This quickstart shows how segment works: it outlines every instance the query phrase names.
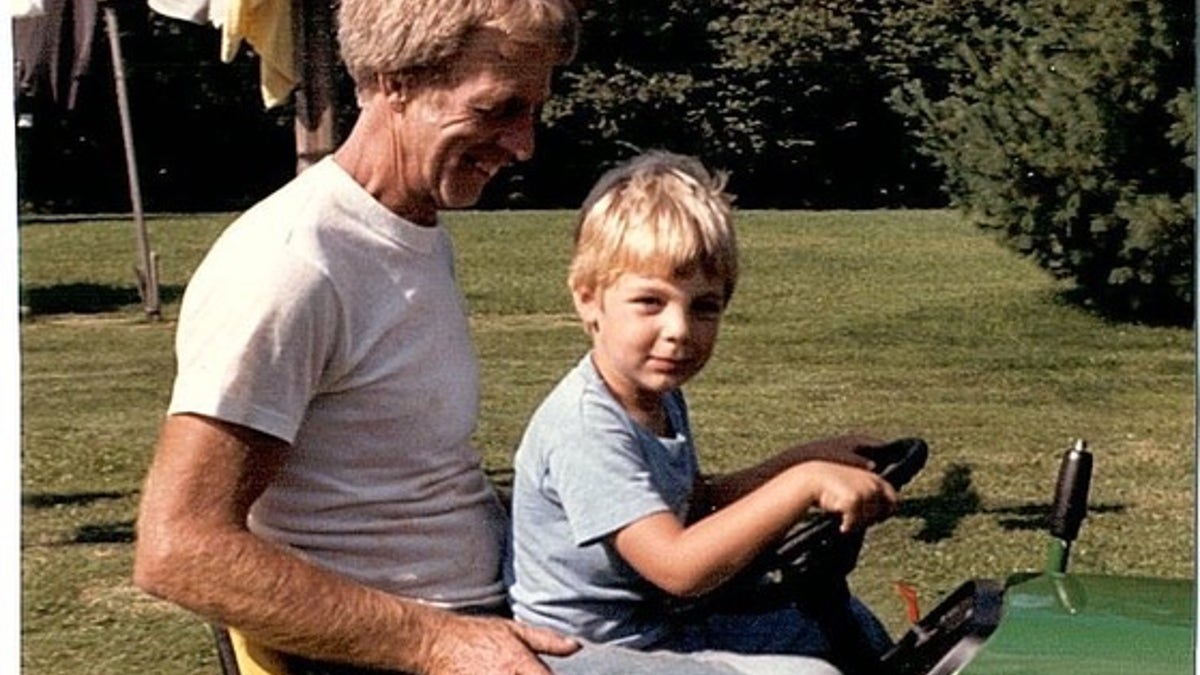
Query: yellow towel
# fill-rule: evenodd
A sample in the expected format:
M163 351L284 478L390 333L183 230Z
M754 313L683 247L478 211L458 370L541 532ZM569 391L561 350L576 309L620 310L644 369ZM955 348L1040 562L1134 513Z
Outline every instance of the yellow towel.
M229 0L222 25L222 60L227 63L234 60L243 38L260 57L260 87L264 105L269 108L284 103L297 83L293 33L291 0Z

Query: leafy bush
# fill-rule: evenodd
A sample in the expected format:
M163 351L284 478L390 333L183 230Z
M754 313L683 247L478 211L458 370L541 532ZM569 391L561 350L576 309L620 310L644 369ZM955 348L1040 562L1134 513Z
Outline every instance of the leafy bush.
M543 190L576 176L564 166L593 175L601 166L628 156L637 148L660 147L700 155L709 163L732 171L731 187L742 206L801 207L813 208L944 205L937 176L902 131L902 119L884 101L889 86L878 78L866 57L870 42L868 15L853 4L829 0L673 0L647 3L640 0L592 0L585 6L583 44L576 62L567 67L547 108L548 129L533 164L548 169L529 184Z
M1028 3L999 0L975 2L891 0L880 29L882 70L902 82L891 98L895 107L915 122L922 148L946 170L945 188L952 201L1045 268L1073 281L1085 301L1112 315L1156 322L1184 323L1191 320L1193 303L1195 109L1193 35L1193 10L1190 4L1115 0L1070 0Z
M888 88L869 64L871 9L835 0L589 0L584 4L582 44L578 58L558 75L532 161L507 170L488 187L480 207L576 207L601 171L640 148L661 147L701 155L711 164L729 170L741 206L829 208L944 205L939 176L902 131L902 118L884 102ZM250 205L295 173L292 105L264 111L258 91L258 59L246 45L232 64L219 61L220 31L161 16L141 3L113 3L121 16L122 42L145 206L148 211L238 209ZM122 146L104 37L97 26L95 59L75 114L31 96L18 97L20 111L33 113L34 125L19 132L17 159L24 207L29 211L128 210ZM334 71L339 106L336 125L343 138L358 108L343 68Z

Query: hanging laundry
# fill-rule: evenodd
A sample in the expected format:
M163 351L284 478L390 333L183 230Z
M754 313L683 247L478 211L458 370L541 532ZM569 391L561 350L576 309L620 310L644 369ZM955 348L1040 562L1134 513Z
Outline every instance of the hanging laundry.
M226 63L233 62L244 40L260 58L260 88L264 105L269 108L285 103L298 82L295 61L291 0L149 0L150 9L166 16L200 24L210 23L222 31L221 59Z
M226 10L226 18L223 26L222 59L227 63L233 60L243 39L253 48L260 58L260 88L264 103L268 108L284 103L297 82L292 25L292 0L229 0Z
M42 13L13 18L13 44L15 92L18 97L34 97L47 92L52 100L70 110L75 109L80 81L88 72L96 28L98 12L96 0L41 0Z
M214 19L223 21L226 3L222 0L149 0L148 5L154 11L165 16L198 24L216 23Z
M44 14L43 0L10 0L10 13L13 18L27 18Z

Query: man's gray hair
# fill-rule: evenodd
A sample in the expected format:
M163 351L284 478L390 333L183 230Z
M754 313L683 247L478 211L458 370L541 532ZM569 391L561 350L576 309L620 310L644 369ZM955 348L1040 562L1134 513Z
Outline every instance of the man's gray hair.
M561 64L572 60L578 44L579 20L571 0L341 0L338 12L338 37L342 58L359 92L375 89L379 76L435 77L448 71L471 37L483 30L498 30L508 39L520 43L544 45L549 55Z

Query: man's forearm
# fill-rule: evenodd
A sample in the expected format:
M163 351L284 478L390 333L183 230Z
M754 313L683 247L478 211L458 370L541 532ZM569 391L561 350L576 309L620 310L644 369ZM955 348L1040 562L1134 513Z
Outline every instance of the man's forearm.
M254 641L279 650L317 659L420 672L428 649L427 639L454 618L449 613L372 589L318 567L247 532L237 532L207 542L204 538L172 544L171 552L156 562L139 555L138 583L149 592L184 607L209 620L234 627Z
M237 628L249 638L274 648L308 657L408 669L422 656L423 623L436 623L445 613L396 598L315 566L289 551L254 535L246 528L246 512L290 452L286 443L243 427L194 415L174 415L166 420L140 502L134 571L135 582L144 589L213 621Z

